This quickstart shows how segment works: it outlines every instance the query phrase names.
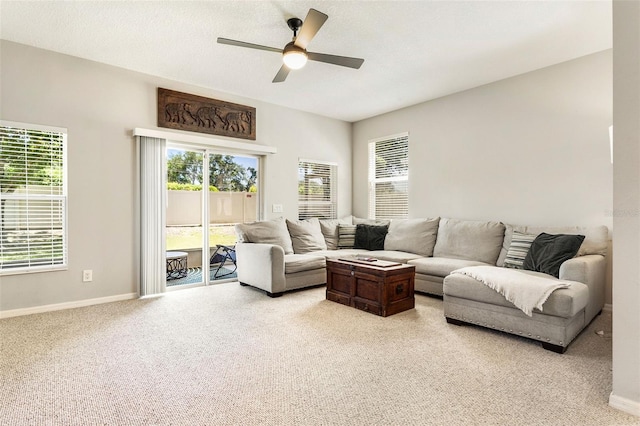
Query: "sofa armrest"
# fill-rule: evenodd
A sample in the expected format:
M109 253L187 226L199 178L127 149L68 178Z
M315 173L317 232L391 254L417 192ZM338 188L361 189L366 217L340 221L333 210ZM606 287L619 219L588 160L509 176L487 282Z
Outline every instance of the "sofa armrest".
M236 250L236 257L238 281L264 290L271 293L279 293L285 291L285 271L284 252L283 248L277 245L270 244L248 243L237 243L235 248Z
M585 309L585 314L587 323L601 311L604 306L605 299L606 275L606 260L604 256L600 255L586 255L570 259L564 262L560 267L559 276L560 279L580 282L586 284L589 289L589 301Z

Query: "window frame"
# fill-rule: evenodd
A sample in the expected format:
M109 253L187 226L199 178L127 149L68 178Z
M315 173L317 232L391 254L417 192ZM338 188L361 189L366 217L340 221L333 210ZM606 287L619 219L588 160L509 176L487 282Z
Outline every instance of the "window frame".
M407 218L409 215L409 132L405 132L374 139L368 140L368 219L396 219ZM404 139L406 140L406 158L405 162L406 166L403 170L403 174L396 176L376 177L376 159L375 155L378 144L385 143L391 144ZM398 214L378 216L378 213L376 185L382 183L391 183L393 182L406 182L406 191L404 199L404 208L399 210Z
M60 213L62 245L62 258L60 262L56 262L56 257L51 255L51 263L45 264L38 264L33 257L26 257L23 262L27 265L19 266L4 266L0 262L0 276L2 276L68 270L69 266L68 209L68 132L67 128L63 128L51 126L0 120L0 127L7 128L17 129L23 132L37 132L57 134L61 134L62 164L62 178L61 193L56 195L50 194L22 194L2 193L0 190L0 200L49 201L60 203ZM0 231L1 233L3 224L0 223Z
M303 199L303 196L309 196L308 192L301 194L298 190L298 219L303 220L315 217L319 219L337 219L338 213L337 183L338 169L338 164L335 162L322 161L299 158L298 163L298 176L297 181L300 185L300 174L306 164L329 167L329 198L324 200L315 200ZM329 217L319 217L318 212L322 211L322 207L317 207L316 215L303 215L302 212L312 206L328 206Z

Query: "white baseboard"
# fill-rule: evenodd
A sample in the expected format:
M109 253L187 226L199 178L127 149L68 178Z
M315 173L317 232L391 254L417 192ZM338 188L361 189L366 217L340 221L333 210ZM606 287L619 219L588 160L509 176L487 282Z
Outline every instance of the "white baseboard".
M612 312L612 304L605 304L603 308L603 310L608 312Z
M640 402L627 399L613 394L612 392L609 398L609 405L614 408L633 415L640 417Z
M0 311L0 319L5 318L28 315L66 309L82 307L119 301L128 300L138 298L138 293L127 293L129 294L124 294L112 296L68 302L25 308L10 310Z

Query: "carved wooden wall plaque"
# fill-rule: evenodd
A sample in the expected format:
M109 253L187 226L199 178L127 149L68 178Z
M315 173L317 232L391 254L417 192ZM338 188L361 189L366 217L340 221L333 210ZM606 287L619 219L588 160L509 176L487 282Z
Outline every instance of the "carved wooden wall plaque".
M158 126L162 127L254 140L256 139L255 116L255 108L189 94L158 88Z

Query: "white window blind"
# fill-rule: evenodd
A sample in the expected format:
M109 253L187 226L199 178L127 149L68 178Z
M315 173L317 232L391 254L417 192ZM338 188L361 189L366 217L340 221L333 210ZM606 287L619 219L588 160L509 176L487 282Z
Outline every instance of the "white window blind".
M63 268L67 266L66 208L67 204L66 175L66 130L18 123L0 122L0 274L17 273Z
M337 165L333 163L318 162L314 161L300 159L298 169L299 219L305 219L315 217L322 219L333 219L337 218Z
M369 218L376 219L406 218L408 214L408 180L409 174L408 159L408 133L402 134L374 140L369 142Z

